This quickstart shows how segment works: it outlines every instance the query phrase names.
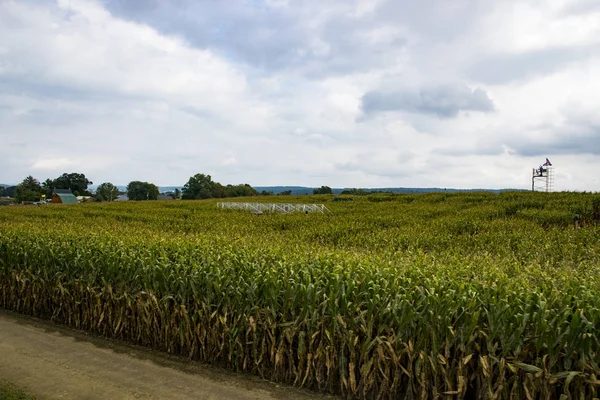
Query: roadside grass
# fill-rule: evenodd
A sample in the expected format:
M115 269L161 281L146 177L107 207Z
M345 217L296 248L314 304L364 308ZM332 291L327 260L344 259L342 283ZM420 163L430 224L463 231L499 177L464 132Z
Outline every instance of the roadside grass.
M27 394L10 383L0 379L0 400L35 400L35 397Z

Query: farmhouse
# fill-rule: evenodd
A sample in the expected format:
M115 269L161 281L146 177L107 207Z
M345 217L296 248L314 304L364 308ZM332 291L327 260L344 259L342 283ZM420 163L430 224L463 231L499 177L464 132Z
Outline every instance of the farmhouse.
M60 204L77 204L78 202L77 198L73 194L70 189L54 189L52 197L51 203Z

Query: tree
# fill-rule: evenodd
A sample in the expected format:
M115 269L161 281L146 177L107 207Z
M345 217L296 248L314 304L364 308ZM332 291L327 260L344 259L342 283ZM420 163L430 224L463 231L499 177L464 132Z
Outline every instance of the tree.
M191 177L190 177L188 181L184 186L182 190L182 199L204 199L213 197L213 191L216 185L212 180L211 175L197 174Z
M227 197L227 187L217 182L215 182L212 189L211 194L212 198L223 198Z
M279 195L290 195L292 194L292 190L285 190L287 191L283 191L278 194Z
M63 173L61 176L54 180L54 189L70 189L75 196L82 195L89 195L89 192L87 192L88 185L94 184L87 179L84 174L78 173Z
M10 186L4 189L4 196L8 197L13 198L16 196L16 192L17 186Z
M354 188L352 189L347 189L341 192L342 195L358 195L360 196L367 195L371 192L368 192L362 189L358 189Z
M42 186L44 193L45 193L47 198L51 198L54 190L55 188L55 180L50 179L46 179L43 183L42 181Z
M254 196L258 194L258 192L248 184L240 184L238 185L227 185L226 190L226 197L239 197Z
M126 192L129 200L157 200L159 192L158 187L152 183L137 181L132 181L127 185Z
M112 201L119 196L119 190L112 183L106 182L98 186L96 190L96 195L98 200L105 201Z
M332 190L330 187L326 186L321 186L321 188L315 189L313 190L313 194L332 194Z
M4 186L0 186L0 197L6 196L5 195L5 190Z
M25 190L29 190L41 192L41 186L38 180L34 178L31 176L27 176L17 187L22 189Z
M41 197L42 188L38 180L31 176L27 176L17 187L15 193L15 198L17 202L30 201L39 201Z

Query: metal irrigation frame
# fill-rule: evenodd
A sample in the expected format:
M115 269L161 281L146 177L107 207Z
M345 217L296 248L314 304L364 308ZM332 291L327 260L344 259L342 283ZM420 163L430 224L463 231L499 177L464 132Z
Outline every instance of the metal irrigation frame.
M224 209L235 209L248 210L260 214L264 212L281 213L292 213L296 212L309 213L314 213L316 212L324 214L330 212L324 204L305 204L283 203L263 203L241 202L218 202L217 207Z

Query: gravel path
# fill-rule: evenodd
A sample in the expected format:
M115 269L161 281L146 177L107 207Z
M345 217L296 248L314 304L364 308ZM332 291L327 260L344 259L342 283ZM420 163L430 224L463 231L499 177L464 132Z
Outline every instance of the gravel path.
M312 400L333 398L259 380L252 377L242 376L201 364L172 357L120 342L106 340L55 325L49 322L0 310L0 377L25 390L39 399L75 399L80 400L115 399L204 399L264 400L271 399Z

